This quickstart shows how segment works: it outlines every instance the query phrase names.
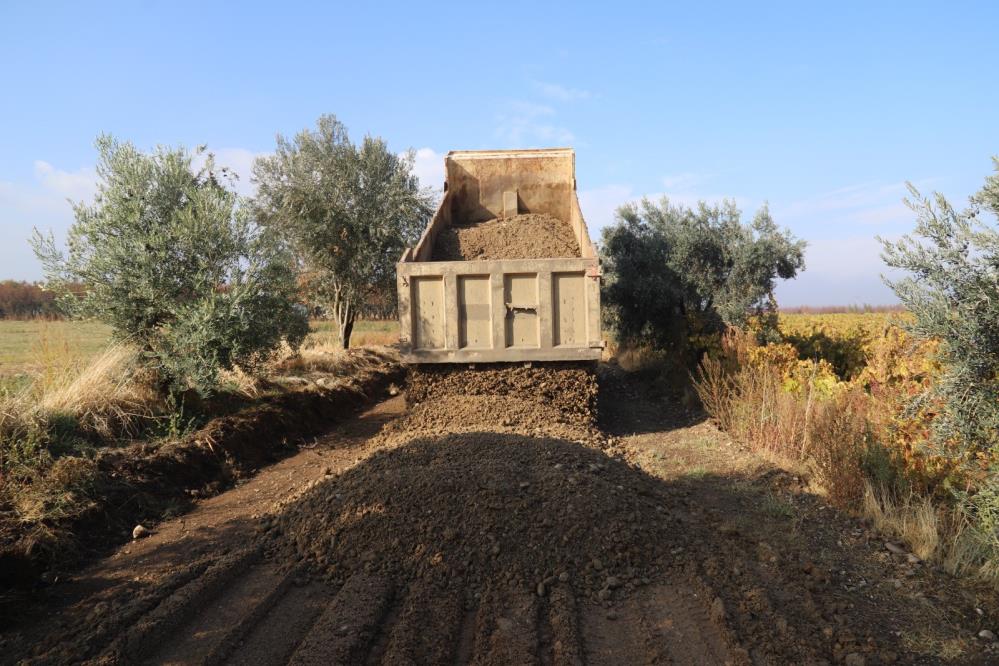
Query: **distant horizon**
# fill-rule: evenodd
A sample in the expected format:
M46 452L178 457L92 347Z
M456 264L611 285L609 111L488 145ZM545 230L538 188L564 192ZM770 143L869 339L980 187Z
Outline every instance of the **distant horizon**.
M777 310L791 314L829 314L852 313L888 313L905 311L905 307L899 301L891 303L852 303L828 304L824 305L804 304L783 306L779 305ZM10 282L40 285L44 282L40 280L21 280L14 278L0 278L0 285ZM33 319L33 316L26 319ZM11 319L19 319L15 317Z
M776 223L807 242L804 273L776 289L782 307L894 302L876 235L893 241L914 228L915 216L903 203L909 181L926 194L939 190L958 208L982 185L999 150L999 87L986 63L999 61L999 43L990 32L999 22L999 4L937 5L842 3L830 8L797 3L652 6L619 4L576 11L512 0L501 13L475 4L458 13L433 11L421 3L335 7L300 2L233 8L180 1L166 5L38 5L8 3L0 8L0 57L9 64L0 81L11 103L0 108L0 271L16 279L39 279L42 271L26 242L34 226L64 239L73 214L65 199L88 200L95 190L95 137L106 131L145 150L158 146L206 146L238 175L241 194L253 193L249 177L254 158L274 150L276 133L291 137L325 113L336 113L356 142L366 134L383 137L394 151L416 150L416 173L424 184L440 187L444 154L451 149L574 146L581 208L595 239L621 204L665 195L679 204L734 199L747 221L766 203ZM467 25L486 25L503 40L501 49Z

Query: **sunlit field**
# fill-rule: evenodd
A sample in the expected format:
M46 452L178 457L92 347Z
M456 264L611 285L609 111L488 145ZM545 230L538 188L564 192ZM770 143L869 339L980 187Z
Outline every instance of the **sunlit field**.
M110 329L102 323L90 321L48 320L0 320L0 391L10 391L24 386L35 378L57 369L61 371L69 367L86 363L108 348L111 337ZM398 323L394 320L381 321L360 321L356 323L351 341L352 346L391 345L398 341ZM335 343L337 337L335 323L323 320L314 320L311 324L312 331L304 346L327 346Z

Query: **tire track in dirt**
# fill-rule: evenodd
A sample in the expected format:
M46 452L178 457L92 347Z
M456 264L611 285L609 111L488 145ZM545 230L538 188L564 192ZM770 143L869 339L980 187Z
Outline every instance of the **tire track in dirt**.
M179 640L158 643L161 647L145 660L148 664L188 664L192 663L213 664L221 663L237 644L286 593L294 580L295 572L282 574L274 568L265 564L256 566L241 574L214 597L199 604L192 615L182 624L169 633Z
M325 665L349 665L363 663L391 604L394 591L391 582L386 578L361 573L351 576L316 621L292 655L288 663L296 666Z
M325 584L296 579L291 587L245 635L242 641L223 662L234 665L279 666L285 664L323 611L334 598L334 591Z
M383 654L373 654L368 663L415 664L442 664L452 661L460 634L464 611L463 587L459 585L450 591L431 584L421 583L411 587L405 597L395 621L387 624L388 641Z
M552 663L556 666L578 666L584 663L579 614L575 597L569 588L561 586L556 586L551 593L548 606L548 623L551 628L552 640Z
M539 605L537 597L526 592L502 591L491 591L483 599L478 612L474 649L470 663L476 666L495 666L509 664L540 664L538 621Z
M247 567L258 561L262 549L256 545L229 554L221 558L201 575L169 596L115 639L102 655L102 661L135 663L142 660L167 637L173 635L197 609L220 593L229 585L240 580Z

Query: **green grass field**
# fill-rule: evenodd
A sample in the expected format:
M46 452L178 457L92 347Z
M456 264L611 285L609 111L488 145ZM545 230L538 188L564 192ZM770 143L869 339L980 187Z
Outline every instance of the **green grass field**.
M52 367L64 367L86 361L108 346L110 339L110 329L102 323L90 321L0 320L0 383L17 384ZM352 346L394 343L398 338L398 321L360 321L356 323L352 337ZM315 319L311 324L312 332L308 343L333 343L336 339L336 328L333 322Z
M110 340L110 329L102 323L88 321L38 320L0 320L0 375L34 374L55 363L63 366L80 361L85 361L107 347Z

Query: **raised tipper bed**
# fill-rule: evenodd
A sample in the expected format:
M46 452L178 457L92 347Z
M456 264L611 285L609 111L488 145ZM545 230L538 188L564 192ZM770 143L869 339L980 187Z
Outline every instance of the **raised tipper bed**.
M600 264L581 213L576 192L574 154L572 148L502 151L450 151L445 158L446 180L442 203L416 246L406 250L397 266L397 277L403 361L409 363L456 363L599 360L603 347L600 326ZM439 232L453 223L469 224L495 218L505 218L524 213L549 214L569 224L578 243L580 257L457 261L432 261L434 248Z

